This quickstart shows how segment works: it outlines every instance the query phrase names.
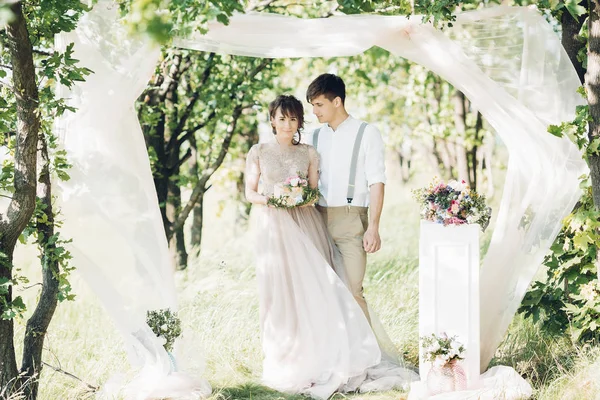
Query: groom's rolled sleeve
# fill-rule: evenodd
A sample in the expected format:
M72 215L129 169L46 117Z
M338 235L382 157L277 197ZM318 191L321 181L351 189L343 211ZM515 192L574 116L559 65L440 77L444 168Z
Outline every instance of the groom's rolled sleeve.
M386 183L385 168L385 146L381 134L377 128L372 125L369 125L365 131L364 141L365 159L365 171L368 187L376 183Z

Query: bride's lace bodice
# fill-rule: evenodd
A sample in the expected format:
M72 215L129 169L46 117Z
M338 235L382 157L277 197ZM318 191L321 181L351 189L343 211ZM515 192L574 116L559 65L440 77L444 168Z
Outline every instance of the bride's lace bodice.
M274 185L284 182L289 177L299 174L308 175L308 170L310 165L315 165L318 170L319 157L316 149L312 146L305 144L300 144L289 147L285 147L281 146L277 143L264 143L253 146L248 154L246 168L246 174L260 174L262 183L262 194L267 195L272 195L274 190Z

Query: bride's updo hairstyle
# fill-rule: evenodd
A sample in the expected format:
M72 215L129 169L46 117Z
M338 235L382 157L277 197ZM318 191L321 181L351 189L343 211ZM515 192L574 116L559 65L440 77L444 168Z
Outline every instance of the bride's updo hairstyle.
M272 119L275 119L275 115L278 109L281 109L281 113L286 117L295 117L298 121L298 138L292 139L292 144L296 145L300 143L301 139L301 132L304 127L304 112L302 103L295 97L291 95L279 95L276 99L269 104L269 114ZM272 126L273 134L277 134L274 126Z

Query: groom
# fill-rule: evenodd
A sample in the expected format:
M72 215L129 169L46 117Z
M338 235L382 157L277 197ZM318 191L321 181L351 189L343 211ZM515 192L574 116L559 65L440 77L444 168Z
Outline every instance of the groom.
M380 132L375 126L356 119L349 115L345 108L345 84L341 78L332 74L322 74L309 85L306 97L319 121L325 124L313 132L312 143L320 155L320 182L319 186L322 196L317 207L326 221L328 229L343 258L349 282L350 290L369 321L370 319L363 293L363 283L366 267L366 254L380 250L379 222L383 204L385 179L384 152L384 145Z

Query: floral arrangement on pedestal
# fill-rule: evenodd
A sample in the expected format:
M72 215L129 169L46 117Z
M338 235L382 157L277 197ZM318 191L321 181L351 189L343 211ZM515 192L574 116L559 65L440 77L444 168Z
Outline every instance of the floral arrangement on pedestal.
M299 172L298 174L287 178L286 181L275 185L273 196L268 198L267 204L274 207L283 208L290 208L314 204L318 201L320 194L318 188L311 188L308 183L308 178Z
M486 205L486 198L475 191L470 189L464 180L460 181L452 180L446 183L435 180L426 188L413 190L413 196L421 204L421 215L423 219L445 225L479 224L484 231L490 222L491 214L491 208Z
M450 391L465 390L467 385L466 374L457 361L464 359L465 347L457 341L455 336L449 337L444 333L440 335L433 334L421 338L424 360L432 363L432 367L427 376L427 386L430 395L433 395Z

